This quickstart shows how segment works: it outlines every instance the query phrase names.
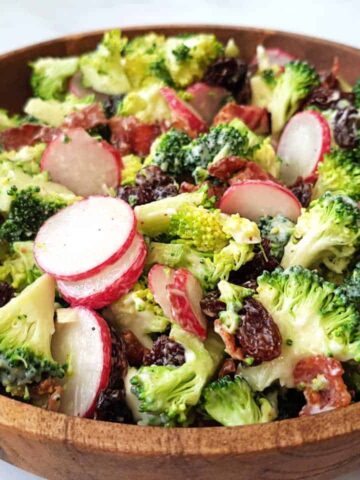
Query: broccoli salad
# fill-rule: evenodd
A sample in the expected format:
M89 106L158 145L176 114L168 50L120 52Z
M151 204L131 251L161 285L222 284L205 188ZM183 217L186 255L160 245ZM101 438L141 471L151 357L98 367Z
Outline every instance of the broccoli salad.
M251 59L242 57L242 47L230 38L224 43L208 32L167 37L154 33L127 39L118 29L106 33L95 49L78 57L34 59L30 64L32 93L20 115L0 110L0 393L51 411L106 421L170 427L240 426L322 413L360 400L360 80L352 87L342 77L338 59L325 72L281 49L258 46Z

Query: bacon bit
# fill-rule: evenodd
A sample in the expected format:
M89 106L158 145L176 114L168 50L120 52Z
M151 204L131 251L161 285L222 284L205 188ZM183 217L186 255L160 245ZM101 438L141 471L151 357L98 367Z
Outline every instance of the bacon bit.
M241 360L245 358L244 354L241 348L236 345L236 337L225 330L219 319L214 321L214 331L220 336L223 341L225 345L225 351L232 359Z
M66 117L62 127L69 128L73 128L80 127L86 130L90 129L99 124L107 123L107 120L100 104L96 103L88 106L83 109L74 112L70 114Z
M131 330L125 330L121 333L121 337L125 344L126 355L128 362L130 366L140 367L142 365L144 356L149 353L149 350L145 347L142 344Z
M17 150L25 146L31 146L39 142L43 142L48 143L54 139L60 132L60 130L56 128L33 124L25 124L21 126L8 129L0 133L0 144L4 150Z
M180 193L190 193L195 191L198 190L199 186L185 181L181 183L179 190Z
M234 176L229 180L229 184L231 185L247 180L271 180L274 182L278 183L277 179L276 179L270 174L264 171L259 165L254 162L248 161L250 162L246 162L245 168Z
M240 105L232 102L227 104L218 112L213 121L213 126L220 124L228 123L237 118L241 120L253 131L258 134L264 134L269 133L270 129L269 114L265 108L249 105Z
M232 375L231 376L236 373L237 367L235 361L231 358L226 358L221 366L218 374L218 378L221 378L228 375Z
M209 174L224 181L227 181L233 174L246 167L247 160L237 156L227 156L229 157L224 157L211 164L208 168Z
M158 124L147 124L139 122L135 117L114 117L109 120L109 123L112 133L111 141L123 156L132 153L142 156L148 155L152 143L162 132L162 127Z
M48 378L36 386L32 388L30 394L32 399L35 404L47 410L55 412L59 411L63 389L57 382L54 378Z
M300 415L310 415L327 411L340 407L348 406L351 402L351 396L342 378L344 371L340 362L335 359L317 355L300 360L295 366L293 374L295 385L299 388L304 389L304 393L307 403L301 410Z

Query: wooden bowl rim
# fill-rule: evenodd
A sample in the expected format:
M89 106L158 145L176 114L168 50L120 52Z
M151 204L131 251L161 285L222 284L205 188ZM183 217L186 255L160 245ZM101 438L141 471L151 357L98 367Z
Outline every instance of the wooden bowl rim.
M73 417L47 411L0 395L0 425L9 431L21 435L25 433L35 441L62 442L70 444L79 451L93 451L141 457L154 455L161 456L173 455L188 456L206 455L212 457L228 455L239 455L253 453L262 453L304 445L341 437L360 430L360 403L313 416L277 421L267 424L236 427L175 428L145 427L134 425L117 424ZM191 31L228 31L230 37L235 32L253 32L264 36L281 35L300 41L308 41L325 46L340 48L359 56L360 50L354 47L340 43L315 37L271 29L212 24L173 24L162 25L128 26L120 29L125 33L134 33L146 30L166 32L174 29ZM68 35L17 49L0 55L0 61L21 54L31 53L31 49L50 46L55 43L75 42L85 37L94 37L103 35L104 29L88 32ZM41 426L51 424L54 428L45 431Z

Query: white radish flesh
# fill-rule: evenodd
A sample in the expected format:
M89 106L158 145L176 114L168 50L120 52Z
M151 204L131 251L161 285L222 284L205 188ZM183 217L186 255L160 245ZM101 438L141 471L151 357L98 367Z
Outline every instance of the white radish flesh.
M172 318L171 305L169 300L167 286L171 283L173 276L174 270L169 267L159 264L155 264L150 270L148 274L148 284L156 302L160 305L163 310L166 317Z

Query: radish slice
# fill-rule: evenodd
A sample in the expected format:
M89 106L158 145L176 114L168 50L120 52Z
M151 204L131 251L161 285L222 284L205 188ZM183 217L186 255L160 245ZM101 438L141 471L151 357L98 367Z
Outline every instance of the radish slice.
M253 221L258 221L260 217L269 215L274 216L280 213L294 222L301 213L301 204L295 195L288 189L278 184L268 180L249 180L243 182L237 183L226 190L220 202L220 208L224 213L231 214L237 213L241 216L249 219Z
M127 203L119 199L98 196L100 197L90 197L65 208L47 220L39 230L34 243L34 252L36 261L41 269L59 279L68 280L79 280L90 276L116 261L129 247L134 237L136 225L133 211Z
M171 283L167 285L168 297L170 302L173 319L185 330L205 340L207 335L207 323L200 306L200 302L203 296L203 292L198 280L187 270L182 268L175 270Z
M97 92L90 88L84 87L82 83L82 76L81 72L77 72L70 80L69 85L69 92L79 98L83 98L91 95L95 95L95 100L101 102L105 101L108 97L108 95Z
M296 60L296 57L291 54L290 53L278 48L266 48L265 53L269 61L269 66L284 66L291 61ZM257 65L258 63L258 59L256 54L255 56L251 62L251 65Z
M160 305L166 317L170 319L172 318L171 306L168 295L167 287L171 282L174 274L174 270L164 265L156 264L150 270L148 274L148 286L154 297L156 302Z
M99 141L92 137L83 128L74 128L62 133L51 142L46 149L42 157L41 164L41 169L48 171L53 181L57 182L67 187L77 195L86 196L101 194L106 194L109 188L115 188L119 185L121 170L121 158L119 152L105 141Z
M146 256L146 248L145 243L141 235L137 234L127 252L115 262L94 275L85 279L76 281L66 281L58 280L57 286L60 293L65 300L72 305L80 305L95 309L100 309L112 303L130 290L139 278L143 270Z
M229 96L229 93L225 88L210 86L203 82L199 82L192 85L186 90L191 96L191 98L188 103L193 107L195 111L199 113L204 121L208 124L210 124L221 106L225 98Z
M179 98L176 92L172 89L168 87L163 87L160 91L167 103L170 109L175 120L179 120L186 125L188 129L196 133L201 133L207 131L207 125L198 113L188 104Z
M280 178L288 185L293 185L299 176L305 179L312 176L316 173L318 165L323 159L324 155L330 151L331 141L331 133L329 125L326 119L319 113L315 111L309 110L297 114L290 119L285 128L281 136L278 147L277 152L282 162L280 170Z
M70 362L71 374L64 381L64 390L61 398L60 411L68 415L83 417L91 417L94 412L97 400L102 390L106 388L109 382L111 367L111 334L106 321L95 312L85 308L77 307L68 311L75 320L71 322L58 324L52 340L52 352L55 360L62 364Z

